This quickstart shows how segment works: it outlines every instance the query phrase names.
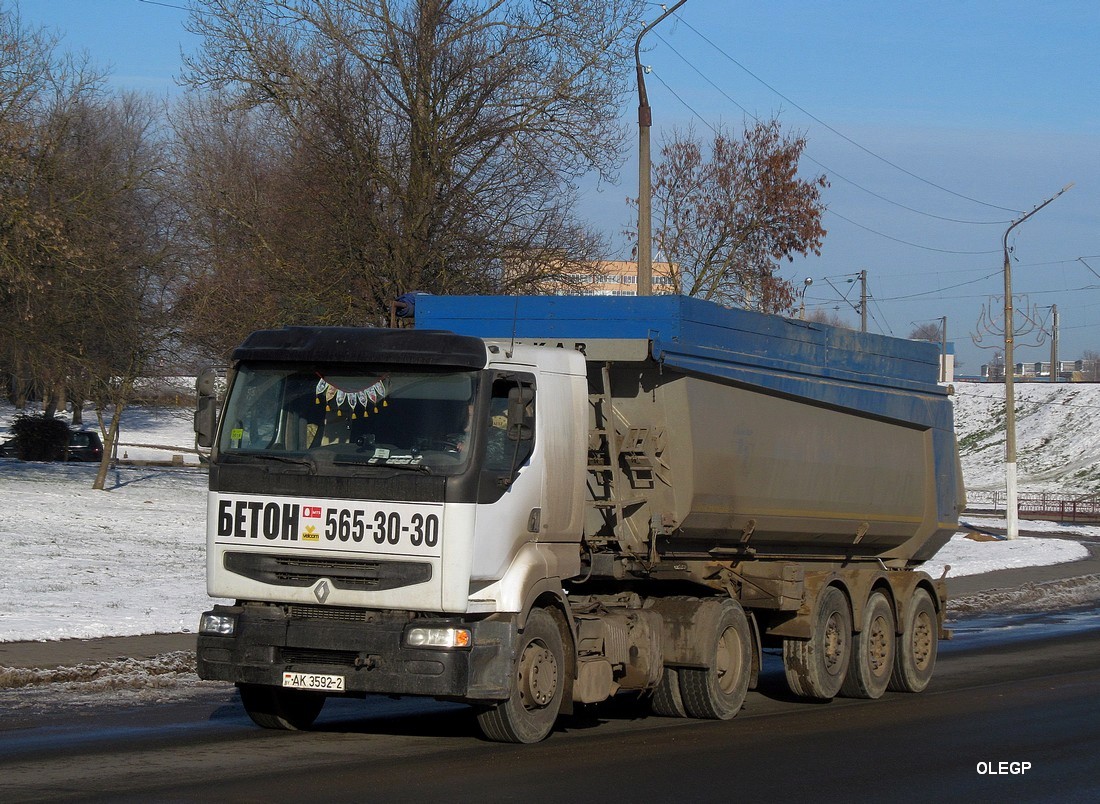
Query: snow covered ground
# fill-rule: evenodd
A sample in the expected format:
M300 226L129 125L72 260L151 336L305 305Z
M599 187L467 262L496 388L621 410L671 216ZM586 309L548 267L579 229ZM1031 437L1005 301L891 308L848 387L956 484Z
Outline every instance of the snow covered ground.
M1078 383L1016 383L1015 387L1017 430L1017 466L1020 493L1047 492L1069 500L1100 491L1100 429L1094 425L1100 413L1100 384ZM954 398L956 427L965 482L968 492L1003 491L1005 482L1003 465L1005 444L1004 403L1004 385L958 382Z
M1079 560L1088 557L1088 550L1082 542L1061 538L1047 538L1028 535L1015 540L974 541L964 533L959 533L921 568L934 577L939 577L946 566L950 566L948 577L972 575L1003 569L1044 566ZM1090 541L1100 543L1100 526L1065 526L1050 522L1026 521L1020 526L1030 534L1047 532L1081 537ZM985 529L1006 527L1005 519L965 516L964 522Z
M167 460L182 454L188 466L122 466L111 471L107 492L92 491L95 464L34 464L0 458L0 538L4 559L0 572L0 642L195 631L200 613L212 603L205 595L204 530L206 474L195 465L190 411L186 409L133 409L124 418L119 456L143 460ZM1061 480L1045 479L1041 483L1072 484L1080 470L1088 480L1097 472L1100 432L1089 424L1100 404L1100 388L1070 389L1053 402L1036 386L1021 386L1022 404L1035 411L1021 420L1021 452L1025 443L1042 475L1052 478L1058 464L1066 468ZM948 563L954 576L1005 568L1057 563L1083 558L1087 553L1081 542L1064 538L1023 538L1017 541L973 541L957 535L925 568L936 577ZM995 486L999 464L996 429L989 415L1002 388L966 385L957 397L960 441L974 446L964 457L964 474L969 484ZM1100 528L1057 528L1085 540L1100 541ZM14 411L0 407L0 426ZM1076 436L1063 438L1059 431L1073 426ZM1026 524L1027 529L1053 527L1044 523ZM996 522L968 518L986 528ZM1031 481L1023 476L1020 489L1027 490ZM1036 447L1043 439L1048 456Z

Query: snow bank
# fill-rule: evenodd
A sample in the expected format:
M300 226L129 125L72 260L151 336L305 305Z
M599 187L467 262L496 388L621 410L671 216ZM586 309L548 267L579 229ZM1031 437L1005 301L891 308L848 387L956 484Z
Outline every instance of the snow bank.
M0 642L165 633L194 632L200 613L213 603L205 594L205 472L197 467L121 467L111 471L107 493L91 490L96 466L84 464L33 464L0 458L0 541L5 559L0 572ZM998 569L1073 561L1087 554L1082 544L1062 538L1025 538L1012 542L975 542L956 536L925 569L936 577L948 563L954 576ZM182 409L134 409L124 417L124 441L139 444L185 445L192 442L190 410ZM1003 387L969 385L958 395L960 435L991 427L987 409ZM1100 434L1080 415L1035 414L1022 420L1050 424L1038 440L1022 434L1021 443L1037 443L1049 435L1048 450L1063 441L1053 433L1068 422L1080 429L1076 436L1100 457ZM1100 404L1100 386L1064 390L1065 405L1055 397L1033 392L1035 403L1077 410L1095 396ZM987 458L992 461L990 449L974 447L967 461L967 478L977 477ZM1057 529L1100 541L1100 528ZM1025 523L1025 529L1057 528L1049 523ZM1046 463L1072 462L1068 451ZM0 426L14 412L0 407ZM995 527L996 521L982 518L974 523ZM1083 451L1075 449L1076 461L1085 462ZM1023 396L1039 386L1021 387Z
M964 533L958 533L921 569L938 578L947 566L951 567L949 577L979 574L1004 569L1051 565L1079 560L1089 557L1088 549L1080 542L1066 539L1023 536L1015 540L974 541ZM984 528L1005 528L1004 520L967 517L966 521ZM1023 529L1056 532L1057 523L1028 522L1022 524ZM1061 532L1093 530L1100 542L1100 528L1072 528L1067 526Z

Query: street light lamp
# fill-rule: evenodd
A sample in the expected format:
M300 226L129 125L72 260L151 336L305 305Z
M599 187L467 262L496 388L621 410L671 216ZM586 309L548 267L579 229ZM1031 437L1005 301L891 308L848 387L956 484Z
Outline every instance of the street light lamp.
M1006 425L1006 439L1005 458L1007 539L1018 539L1019 531L1017 496L1016 449L1016 434L1014 400L1014 314L1011 285L1011 267L1008 243L1008 236L1012 230L1070 189L1075 184L1071 182L1054 195L1011 223L1003 237L1003 263L1005 303L1004 316L1004 342Z
M805 309L804 298L808 289L813 283L813 279L809 277L804 279L803 286L799 293L799 298L800 302L799 309L799 320L805 320Z

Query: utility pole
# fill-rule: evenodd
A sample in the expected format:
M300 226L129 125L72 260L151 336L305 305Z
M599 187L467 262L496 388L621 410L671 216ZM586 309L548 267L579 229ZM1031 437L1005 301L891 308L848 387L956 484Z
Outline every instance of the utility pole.
M860 271L861 293L860 311L861 313L861 332L867 333L867 273L865 269Z
M1058 339L1058 332L1059 328L1057 306L1052 304L1051 354L1050 361L1050 383L1057 383L1057 379L1058 373L1057 369Z
M946 362L947 354L946 350L947 338L947 316L940 317L941 325L941 355L940 378L941 383L947 382Z
M1072 181L1054 195L1011 223L1003 236L1003 265L1005 298L1004 317L1006 436L1006 446L1005 450L1007 539L1017 539L1019 534L1017 495L1016 450L1016 428L1014 402L1014 314L1011 285L1011 265L1007 240L1012 230L1074 186Z
M653 22L645 26L636 37L635 55L639 102L638 112L639 134L638 262L637 291L638 296L652 295L652 240L650 131L652 123L652 113L646 91L644 77L646 70L640 62L640 47L643 36L663 20L683 5L688 0L681 0L666 10Z

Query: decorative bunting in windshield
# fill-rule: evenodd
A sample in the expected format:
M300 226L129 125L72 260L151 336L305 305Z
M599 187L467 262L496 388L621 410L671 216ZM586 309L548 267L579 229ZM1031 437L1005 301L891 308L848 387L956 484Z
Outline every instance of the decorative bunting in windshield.
M323 399L326 406L326 412L332 412L334 402L337 416L343 416L342 408L347 404L353 419L357 418L357 408L361 407L364 417L368 415L367 410L368 403L373 406L373 413L378 413L378 404L388 406L386 399L389 393L385 383L386 375L371 384L360 389L352 390L337 387L323 377L319 378L315 392L317 397L316 404L321 404Z

